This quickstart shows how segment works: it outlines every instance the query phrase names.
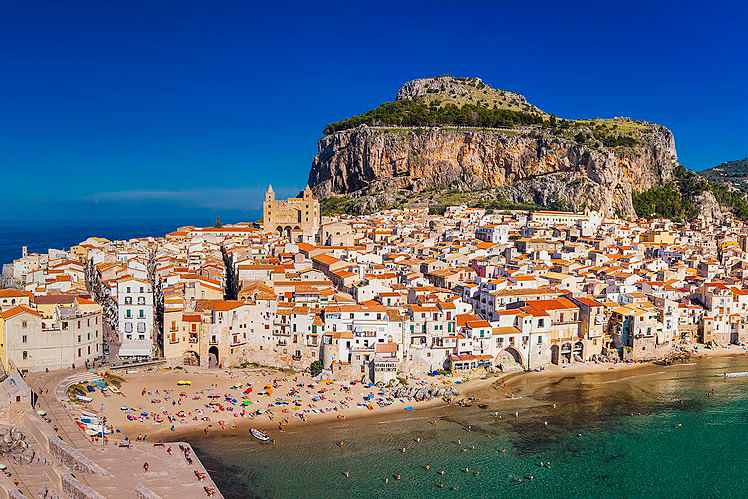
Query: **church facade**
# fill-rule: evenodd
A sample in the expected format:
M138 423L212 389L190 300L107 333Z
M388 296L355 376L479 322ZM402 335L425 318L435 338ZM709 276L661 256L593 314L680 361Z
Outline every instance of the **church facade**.
M320 208L318 199L313 196L311 189L307 186L300 197L277 201L271 185L266 194L263 209L263 230L268 231L275 231L284 236L291 238L293 231L300 231L305 234L315 234L320 227Z

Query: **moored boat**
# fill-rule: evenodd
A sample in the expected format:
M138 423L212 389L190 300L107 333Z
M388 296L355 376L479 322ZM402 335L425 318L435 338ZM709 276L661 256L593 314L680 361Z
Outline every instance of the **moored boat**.
M253 428L250 429L250 434L256 438L261 441L269 441L271 438L260 430Z

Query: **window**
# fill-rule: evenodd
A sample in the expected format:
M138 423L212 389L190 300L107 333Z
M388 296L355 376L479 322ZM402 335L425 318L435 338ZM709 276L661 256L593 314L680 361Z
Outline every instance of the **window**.
M145 318L144 310L142 309L140 309L139 312L139 318Z
M22 337L22 343L26 343L27 341L27 337L28 336L24 335Z
M132 304L132 297L128 297L130 296L126 297L125 298L125 304L129 305Z
M22 328L25 328L23 329L27 328L28 324L27 326L27 321L22 321Z
M82 349L80 348L78 348L78 357L81 357L82 355Z
M63 330L67 330L68 328L68 323L66 322L62 322L62 328Z
M125 317L127 318L131 318L132 316L131 311L130 309L126 309L125 312Z
M543 339L542 335L539 335L537 338L537 344L539 345L543 344Z
M23 351L22 356L22 357L25 361L28 357L28 353L27 351Z

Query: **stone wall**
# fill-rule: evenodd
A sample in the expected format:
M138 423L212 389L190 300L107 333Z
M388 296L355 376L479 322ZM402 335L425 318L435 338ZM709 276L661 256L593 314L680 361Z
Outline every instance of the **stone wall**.
M161 497L151 491L146 487L142 484L139 484L136 488L135 492L138 499L161 499Z
M97 492L92 488L81 483L71 474L62 475L62 486L63 492L67 494L72 499L106 499L105 497Z
M59 437L55 436L49 440L49 451L56 459L71 470L111 477L112 474L75 449L70 446Z

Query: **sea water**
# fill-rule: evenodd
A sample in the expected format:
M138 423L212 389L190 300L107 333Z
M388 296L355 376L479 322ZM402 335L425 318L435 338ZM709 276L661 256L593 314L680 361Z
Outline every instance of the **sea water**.
M744 479L748 453L748 377L721 377L723 373L748 371L748 356L710 358L691 365L651 366L630 370L554 377L522 376L512 388L515 399L507 399L506 394L491 387L480 393L489 408L440 407L289 429L288 433L273 432L277 445L262 444L249 436L213 437L194 440L197 452L226 497L356 497L373 496L432 497L747 497L748 485Z
M105 219L67 220L0 220L0 265L9 263L22 256L22 247L27 246L29 252L45 253L51 248L66 250L92 236L103 237L112 240L125 240L137 237L163 237L166 233L171 232L184 225L205 226L212 226L215 219L205 218L161 219L155 216L151 219ZM255 220L258 214L254 211L249 211L246 220ZM224 224L235 220L224 219Z

